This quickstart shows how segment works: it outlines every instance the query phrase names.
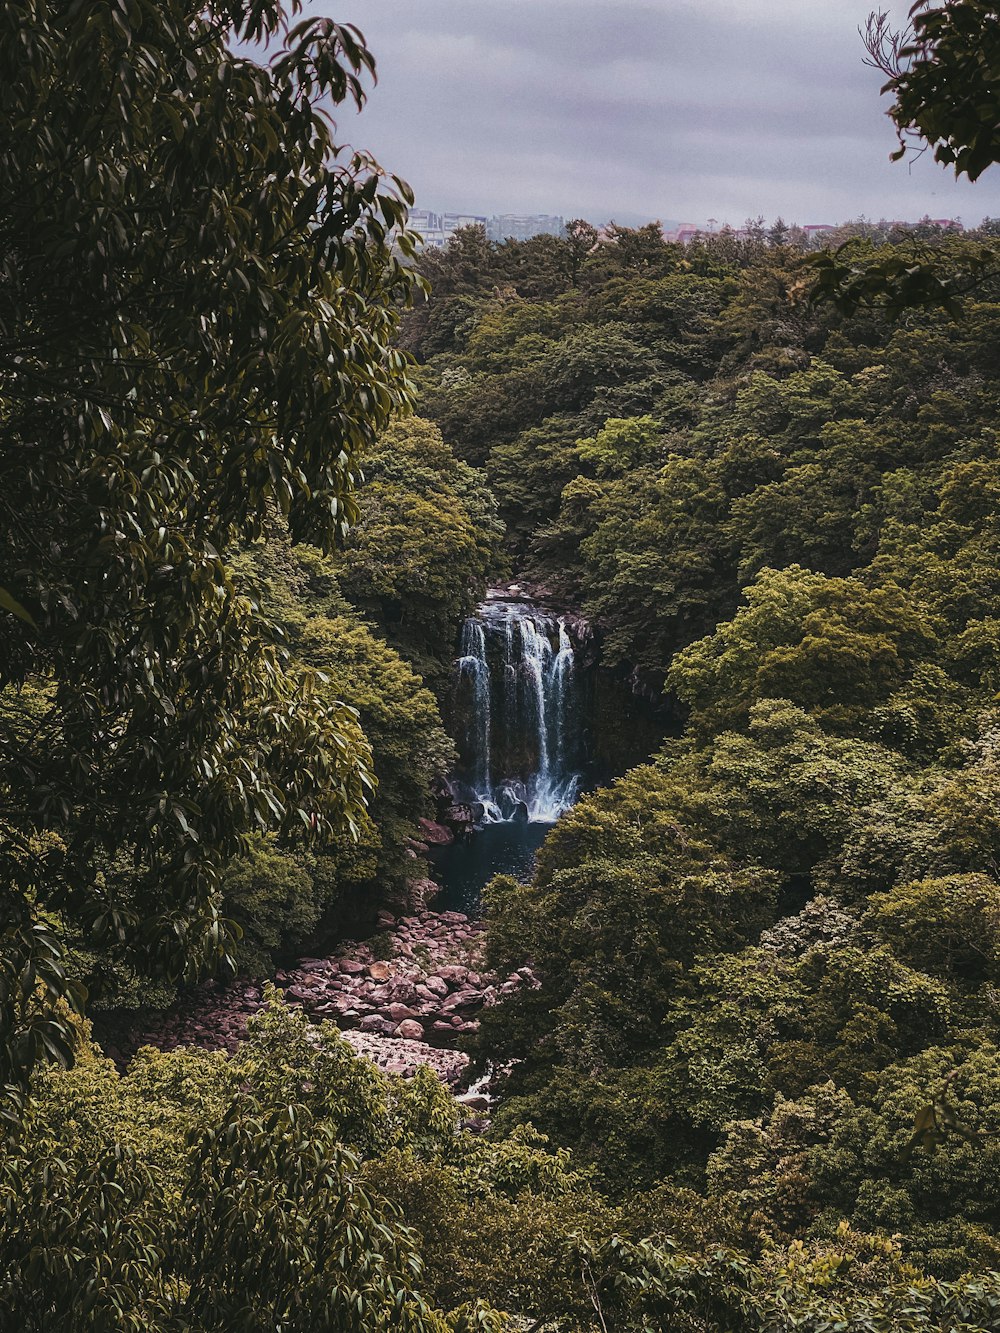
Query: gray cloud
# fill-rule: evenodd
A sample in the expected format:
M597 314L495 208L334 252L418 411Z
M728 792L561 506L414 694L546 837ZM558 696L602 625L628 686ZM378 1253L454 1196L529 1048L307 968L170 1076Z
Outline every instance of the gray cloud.
M496 0L373 0L342 8L328 0L313 0L310 8L359 25L377 57L380 80L360 118L343 117L340 133L412 183L420 205L488 213L537 210L631 221L660 217L699 222L710 216L736 223L758 213L806 222L837 221L862 214L874 217L962 216L968 223L1000 211L1000 180L961 185L926 157L911 165L888 162L896 140L879 97L880 76L863 65L858 31L872 0Z

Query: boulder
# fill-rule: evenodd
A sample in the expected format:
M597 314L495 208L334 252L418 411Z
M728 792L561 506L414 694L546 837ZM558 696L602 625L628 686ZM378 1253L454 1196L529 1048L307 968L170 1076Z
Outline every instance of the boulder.
M368 976L377 981L386 981L392 974L393 970L390 963L383 961L377 961L368 966L367 970Z
M429 844L438 845L446 845L454 841L454 835L451 830L440 823L424 818L418 818L418 824L423 841Z
M374 1014L362 1018L359 1026L360 1030L366 1033L390 1036L395 1032L395 1025L380 1015Z
M490 1108L490 1104L487 1098L481 1094L469 1092L465 1094L460 1094L455 1097L455 1101L464 1107L470 1110L480 1112L488 1112Z
M421 1024L412 1018L401 1021L394 1029L394 1035L400 1038L408 1040L420 1040L423 1036L423 1028Z
M468 833L474 826L476 822L476 810L474 804L454 804L447 807L442 817L443 822L451 826L457 833Z
M388 1006L386 1012L391 1019L397 1024L409 1019L416 1019L418 1016L416 1011L407 1005L399 1003L393 1003Z
M408 903L411 909L416 908L421 908L434 899L441 891L440 886L433 880L426 877L408 880L406 884L406 891Z
M468 976L469 972L468 968L458 965L444 965L436 968L436 975L449 983L455 984L464 982Z

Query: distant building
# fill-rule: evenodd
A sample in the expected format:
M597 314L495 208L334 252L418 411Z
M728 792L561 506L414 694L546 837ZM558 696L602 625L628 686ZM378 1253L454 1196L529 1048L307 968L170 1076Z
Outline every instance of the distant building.
M487 229L489 220L485 215L473 215L458 213L447 212L440 215L440 229L445 232L452 232L464 227L475 226L481 226Z
M501 242L508 239L523 241L542 234L560 236L564 234L565 227L564 220L561 216L539 214L535 215L505 214L492 217L487 228L490 239Z
M705 229L691 223L680 223L672 230L662 232L665 243L687 245L698 235L703 233Z
M454 233L461 228L475 226L484 228L491 240L501 242L508 239L527 240L540 234L563 235L565 231L564 219L560 216L541 214L532 215L508 214L491 216L468 214L457 212L440 212L413 207L409 212L410 227L421 235L424 248L439 249L446 247Z
M454 212L441 213L421 208L410 208L409 213L409 226L420 234L424 249L441 249L446 247L455 231L463 227L472 226L480 226L486 228L489 221L485 215L472 215Z

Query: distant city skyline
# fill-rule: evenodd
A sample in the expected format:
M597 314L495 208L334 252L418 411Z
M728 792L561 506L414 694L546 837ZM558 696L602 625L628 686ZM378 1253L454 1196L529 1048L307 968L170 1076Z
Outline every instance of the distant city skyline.
M1000 212L1000 168L973 186L934 164L929 153L914 162L889 163L896 140L879 92L882 76L864 65L859 28L874 0L616 0L368 0L365 6L310 0L306 12L330 14L361 27L378 62L380 82L359 118L341 109L339 137L372 152L385 168L409 180L419 206L487 214L552 212L632 225L647 220L728 220L734 227L759 214L820 223L857 218L959 217L968 227ZM909 0L893 0L894 18L904 24Z
M600 227L614 223L631 228L657 222L665 233L674 233L680 230L692 230L712 234L726 230L741 231L750 223L763 219L765 227L780 222L789 227L812 231L833 230L846 225L863 221L874 225L881 224L912 226L927 221L941 225L957 224L958 229L973 229L980 220L966 224L959 218L933 217L926 213L918 217L896 218L884 212L874 216L861 215L822 221L784 217L780 214L756 214L739 220L718 218L714 216L698 219L684 219L640 216L636 214L630 222L622 217L584 217L583 220ZM499 229L505 219L539 220L546 223L563 225L579 215L546 213L532 214L511 210L498 214L424 206L418 200L410 211L411 225L420 230L421 224L433 230L453 231L459 226L482 224L496 240L505 235L517 235L514 231L502 234ZM555 225L547 225L529 233L535 235L542 231L556 232Z

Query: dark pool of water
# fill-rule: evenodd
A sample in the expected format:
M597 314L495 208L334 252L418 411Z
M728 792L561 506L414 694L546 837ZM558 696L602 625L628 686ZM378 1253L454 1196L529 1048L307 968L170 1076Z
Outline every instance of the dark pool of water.
M496 874L508 874L523 882L531 878L537 851L552 826L546 823L520 822L489 824L467 838L442 847L433 847L428 854L435 878L442 886L442 893L434 902L434 910L458 910L472 916L480 915L482 889Z

